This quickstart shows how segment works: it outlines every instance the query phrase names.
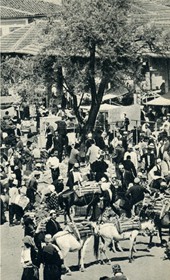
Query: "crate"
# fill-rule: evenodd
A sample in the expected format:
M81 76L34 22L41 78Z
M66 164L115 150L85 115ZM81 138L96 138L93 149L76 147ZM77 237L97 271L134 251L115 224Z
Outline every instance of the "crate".
M118 225L120 232L121 233L133 230L140 230L140 222L138 219L137 221L130 219L126 219L124 220L120 220L118 221Z
M79 217L86 216L87 210L87 206L81 206L83 207L75 206L75 217ZM92 211L93 210L90 210L89 215L91 215Z

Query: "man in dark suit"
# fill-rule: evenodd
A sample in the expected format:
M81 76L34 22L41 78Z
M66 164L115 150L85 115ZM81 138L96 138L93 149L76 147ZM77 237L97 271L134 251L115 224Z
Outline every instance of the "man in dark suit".
M152 169L155 164L156 156L154 150L154 145L152 144L151 143L146 151L145 149L145 152L142 157L141 159L144 160L145 170L148 172Z
M99 182L103 176L104 177L107 178L107 175L104 173L106 173L108 168L108 164L104 161L104 155L99 155L98 161L97 159L93 164L93 171L96 173L95 178L96 182Z
M118 141L118 145L117 146L114 150L114 153L112 158L114 163L115 163L115 169L117 177L118 177L119 171L119 164L123 162L123 158L125 150L124 149L122 146L122 141Z
M62 266L63 262L62 257L60 251L57 246L52 243L52 237L50 234L46 234L45 237L45 241L46 245L43 247L41 256L41 260L44 266L43 277L44 280L61 280Z
M126 170L130 172L131 172L133 178L135 178L137 175L136 169L132 161L131 162L131 157L129 154L126 159L126 160L123 161L123 165L125 169Z
M56 212L53 210L51 210L50 213L50 218L46 225L46 232L47 234L51 234L52 236L58 232L63 230L61 229L63 228L61 228L59 223L56 220Z
M134 179L134 176L133 178L132 173L124 168L123 164L120 164L119 167L119 174L118 179L120 179L122 186L122 191L125 192L127 191L125 190L127 190L130 183L133 183Z

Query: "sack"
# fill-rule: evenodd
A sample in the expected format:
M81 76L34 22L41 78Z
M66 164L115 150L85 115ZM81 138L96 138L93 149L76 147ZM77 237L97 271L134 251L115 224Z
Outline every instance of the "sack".
M25 196L18 195L15 200L15 204L19 206L24 210L28 204L29 202L29 198Z

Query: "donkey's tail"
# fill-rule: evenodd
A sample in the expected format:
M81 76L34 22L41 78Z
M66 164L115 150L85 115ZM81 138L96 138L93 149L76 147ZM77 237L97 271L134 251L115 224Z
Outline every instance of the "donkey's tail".
M98 259L99 253L99 248L100 236L98 234L94 234L94 242L93 251L96 258L97 259Z

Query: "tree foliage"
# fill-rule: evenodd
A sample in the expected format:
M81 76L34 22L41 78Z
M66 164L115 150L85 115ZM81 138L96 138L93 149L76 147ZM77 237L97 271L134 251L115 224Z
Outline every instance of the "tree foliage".
M63 74L64 88L72 96L73 102L73 108L78 119L83 125L87 131L93 129L95 122L108 82L112 82L112 84L117 85L124 82L125 77L130 77L135 80L140 74L140 68L142 64L141 56L143 50L149 47L152 51L156 39L152 32L153 28L148 25L146 30L133 20L131 6L133 0L88 0L84 1L78 0L72 0L68 1L63 1L61 22L54 20L48 27L46 36L48 44L45 52L55 55L57 54L57 60L55 66L62 65L64 68ZM85 91L89 91L91 95L91 106L88 119L84 122L79 112L79 108L76 95Z
M64 0L62 6L61 17L49 20L44 30L43 34L39 34L44 45L47 45L40 54L34 57L7 57L2 60L2 79L6 85L14 84L18 85L34 96L34 88L43 83L47 88L47 93L50 100L51 94L51 88L52 84L57 84L61 94L65 91L71 96L73 103L73 108L79 123L83 127L85 131L89 131L93 129L103 96L109 81L114 88L124 83L126 78L132 79L137 83L141 79L142 57L144 52L151 51L162 52L166 51L169 44L169 37L168 33L164 34L161 29L159 30L148 22L145 24L133 17L133 0ZM91 104L87 120L83 119L79 109L85 92L89 92L91 96ZM80 95L80 102L78 102L77 95Z

